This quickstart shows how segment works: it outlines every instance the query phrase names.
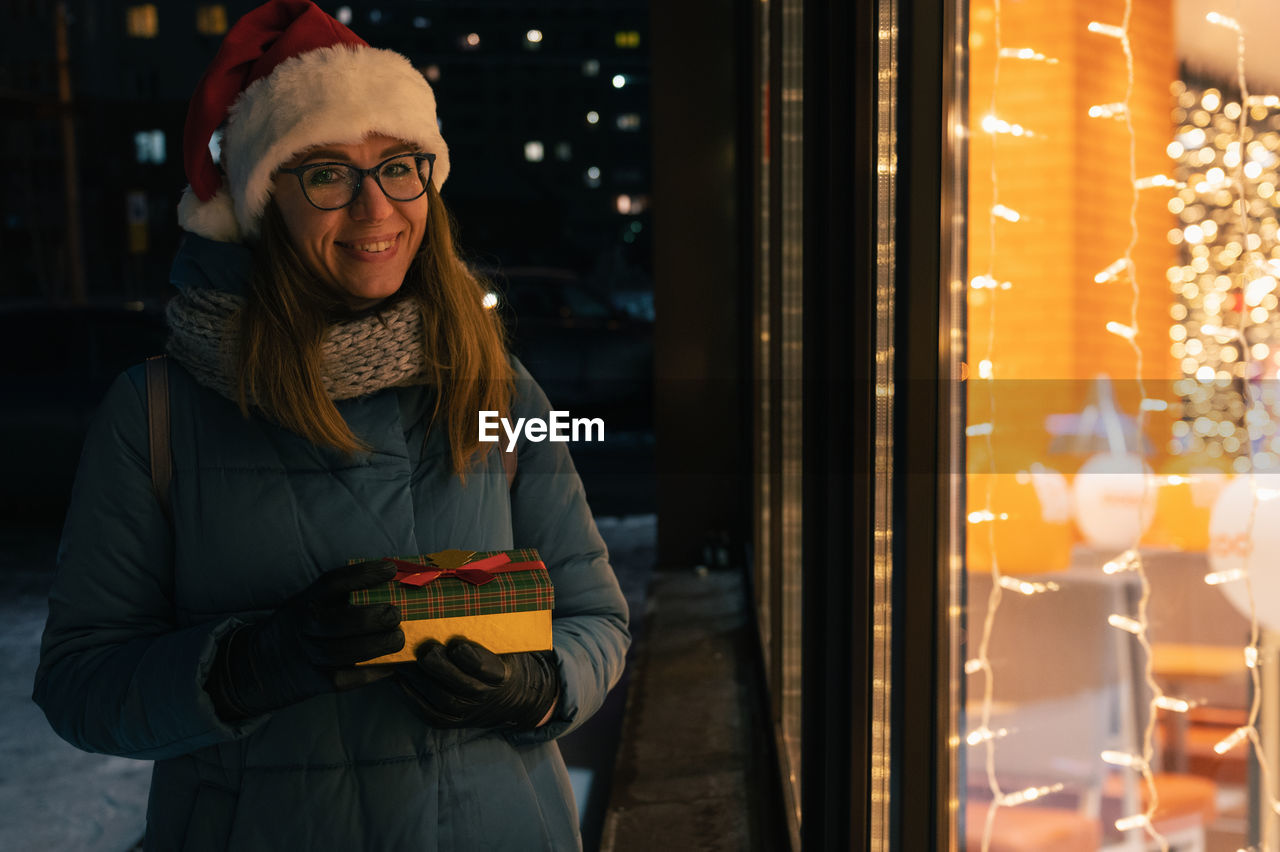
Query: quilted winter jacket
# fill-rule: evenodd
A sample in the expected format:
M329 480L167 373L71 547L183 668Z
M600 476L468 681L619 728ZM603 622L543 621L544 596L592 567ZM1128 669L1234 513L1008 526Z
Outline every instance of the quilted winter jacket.
M259 418L244 419L236 407L170 363L170 401L173 439L172 534L151 489L144 370L135 366L113 383L86 441L59 552L34 695L58 734L84 750L155 760L147 818L146 850L413 850L417 852L572 850L581 846L573 795L556 740L592 715L620 676L629 639L626 606L564 443L521 442L516 480L509 489L499 453L490 453L464 484L452 473L445 438L427 425L434 397L428 387L390 389L337 404L348 423L374 450L352 459L320 447ZM427 553L449 548L491 550L533 546L541 552L555 586L552 638L564 688L552 722L536 731L515 733L486 729L437 729L426 723L392 678L348 692L323 695L236 725L220 721L203 687L214 657L216 640L239 622L266 614L323 573L356 557ZM189 237L174 267L178 285L239 287L247 273L245 249ZM549 401L519 364L514 417L546 417Z

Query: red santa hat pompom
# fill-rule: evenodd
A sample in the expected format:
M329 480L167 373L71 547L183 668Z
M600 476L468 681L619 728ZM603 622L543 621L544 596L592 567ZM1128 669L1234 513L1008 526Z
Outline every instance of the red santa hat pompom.
M439 130L434 93L426 80L402 54L372 47L309 0L272 0L243 16L229 31L191 99L184 130L184 163L189 184L178 207L180 225L186 230L218 241L240 241L257 235L275 170L299 153L318 145L358 143L369 134L379 133L411 143L436 156L432 178L438 191L449 173L448 151ZM208 147L214 132L225 122L221 146L225 175L215 164Z

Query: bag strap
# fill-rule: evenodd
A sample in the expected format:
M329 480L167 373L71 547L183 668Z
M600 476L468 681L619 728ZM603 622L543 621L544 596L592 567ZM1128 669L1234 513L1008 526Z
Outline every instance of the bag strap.
M517 464L518 458L515 449L509 452L503 450L499 446L499 451L502 457L503 466L505 471L508 488L510 491L517 471Z
M167 356L150 356L146 361L150 470L153 488L166 519L170 519L169 491L172 474L172 462L170 436Z

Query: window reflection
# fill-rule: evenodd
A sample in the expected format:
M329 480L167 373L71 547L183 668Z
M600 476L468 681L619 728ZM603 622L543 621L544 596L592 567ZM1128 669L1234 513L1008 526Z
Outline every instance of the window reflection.
M1275 197L1280 180L1280 76L1248 51L1267 56L1280 25L1260 4L1166 0L1027 2L976 0L969 5L965 268L954 276L967 282L965 579L962 681L961 848L1179 848L1277 848L1280 684L1274 673L1280 616L1280 484L1280 397L1280 244Z

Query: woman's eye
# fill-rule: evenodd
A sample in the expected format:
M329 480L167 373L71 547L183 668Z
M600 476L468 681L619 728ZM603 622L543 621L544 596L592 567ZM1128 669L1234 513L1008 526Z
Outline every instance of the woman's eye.
M339 169L331 167L323 167L311 170L308 174L308 184L311 186L323 186L333 184L342 180L342 175Z
M388 178L399 178L404 177L412 173L412 169L404 162L395 162L387 165L382 171L382 176Z

